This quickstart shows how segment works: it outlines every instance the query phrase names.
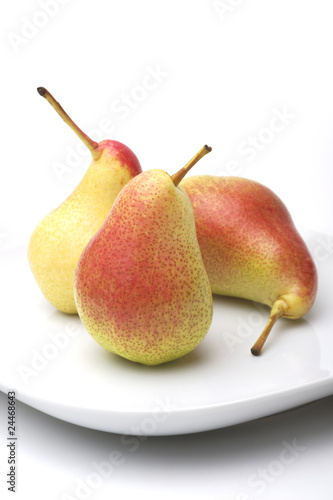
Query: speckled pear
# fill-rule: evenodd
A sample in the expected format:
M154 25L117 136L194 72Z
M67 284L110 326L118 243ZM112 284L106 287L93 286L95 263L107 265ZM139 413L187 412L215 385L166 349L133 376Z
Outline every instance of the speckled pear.
M60 311L72 314L77 313L74 297L73 288L75 270L82 251L89 241L100 228L119 192L127 182L142 171L138 159L130 149L120 142L109 140L104 140L99 143L93 141L77 127L60 105L46 89L39 87L38 92L45 98L86 145L92 153L92 161L85 175L77 187L61 205L41 220L32 233L28 248L28 257L31 269L36 281L47 300Z
M189 196L193 207L199 244L213 293L253 300L271 307L271 313L267 325L258 340L251 349L251 353L258 356L275 322L281 316L292 319L301 318L309 311L315 300L317 288L317 271L313 260L303 240L298 232L286 207L276 194L260 183L245 178L206 176L187 177L181 184Z
M89 333L104 349L135 362L150 365L156 365L180 358L198 346L208 332L212 319L212 294L196 237L195 224L191 203L184 190L178 186L181 179L196 161L211 150L206 146L182 169L172 177L162 170L156 169L145 171L129 182L120 193L102 227L89 243L81 255L76 272L74 287L75 300L80 318Z

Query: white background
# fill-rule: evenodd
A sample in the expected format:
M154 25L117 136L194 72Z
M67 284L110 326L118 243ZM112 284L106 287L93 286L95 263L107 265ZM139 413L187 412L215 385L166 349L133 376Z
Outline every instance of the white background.
M73 133L36 92L38 85L47 87L75 121L87 132L126 143L138 156L143 169L162 168L172 174L187 162L204 143L212 146L213 150L191 173L234 174L258 180L273 189L287 205L298 228L333 234L332 170L333 158L333 74L332 69L333 35L332 26L333 6L329 0L270 0L227 0L219 3L212 0L171 0L167 2L148 0L76 0L43 2L18 0L1 6L1 129L2 159L0 193L0 251L26 243L36 223L70 193L82 177L90 162ZM327 416L332 410L332 398L304 408L249 424L200 435L168 438L149 438L90 498L170 498L266 498L312 498L315 494L323 500L332 499L332 480L327 464L332 461L333 429ZM118 437L79 428L60 422L20 405L20 475L18 496L57 499L64 493L74 494L75 478L85 479L91 471L91 462L104 460L112 450L120 446ZM295 439L307 449L261 492L248 484L249 476L278 459L284 440L291 442ZM280 130L267 131L277 113L285 113L287 123L279 122ZM245 155L246 142L257 140L258 149ZM1 415L5 413L5 400L1 397Z

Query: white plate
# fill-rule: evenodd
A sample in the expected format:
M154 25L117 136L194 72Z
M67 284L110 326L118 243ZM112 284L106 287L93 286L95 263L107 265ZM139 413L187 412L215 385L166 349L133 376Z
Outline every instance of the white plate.
M4 392L15 389L17 399L50 415L72 423L94 429L119 433L126 435L168 435L204 431L239 423L285 410L333 394L333 319L332 296L333 270L333 237L307 232L304 236L316 261L319 275L319 290L315 305L304 319L296 321L281 319L274 328L260 358L250 355L250 348L268 319L268 309L252 302L222 297L214 297L214 319L209 333L197 349L180 360L155 367L148 367L131 362L106 352L87 334L78 317L61 314L46 302L36 285L30 271L24 247L1 254L1 283L2 333L0 363L0 389Z

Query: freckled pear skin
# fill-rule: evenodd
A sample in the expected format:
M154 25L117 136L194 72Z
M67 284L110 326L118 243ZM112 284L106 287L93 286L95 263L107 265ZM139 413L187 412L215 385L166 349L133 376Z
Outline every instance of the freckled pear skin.
M42 292L48 301L60 311L71 314L77 313L73 289L75 270L81 254L86 245L102 225L116 197L126 183L141 171L141 167L134 153L126 146L116 141L104 140L98 144L91 141L92 161L86 173L80 183L68 198L58 207L41 220L32 233L28 248L28 258L33 275ZM90 139L84 135L85 142L89 144ZM78 134L81 139L81 130Z
M315 300L317 289L317 274L315 265L305 244L298 232L285 205L270 189L252 180L237 177L191 176L181 182L191 201L194 211L198 241L213 293L244 298L268 305L272 308L271 316L261 340L262 344L255 347L253 354L258 355L275 321L281 316L294 319L304 316L311 308Z
M176 187L170 175L157 169L144 172L129 182L120 193L101 229L88 244L81 257L76 272L74 291L78 311L83 324L94 339L105 349L133 361L149 365L156 365L176 359L190 352L203 340L209 329L212 319L212 294L196 237L193 211L188 197L182 188Z

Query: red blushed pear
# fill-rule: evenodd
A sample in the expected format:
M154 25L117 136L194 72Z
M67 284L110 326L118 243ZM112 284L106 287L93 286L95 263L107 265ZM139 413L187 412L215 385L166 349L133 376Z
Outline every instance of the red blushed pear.
M130 181L121 191L101 228L84 250L77 266L74 287L74 294L79 316L90 335L106 350L133 361L148 365L156 365L176 359L190 352L203 340L209 329L212 319L212 293L197 241L192 206L185 192L178 184L190 168L212 149L204 146L186 166L172 176L162 170L156 169L145 171Z
M47 300L60 311L68 313L77 313L73 291L74 276L76 267L81 254L86 245L99 229L103 223L116 197L126 183L142 171L139 161L131 150L123 144L116 141L106 140L97 143L89 138L71 119L59 104L45 88L39 86L38 93L45 98L88 148L92 156L92 161L84 177L69 197L57 208L48 214L35 228L30 239L28 250L29 263L36 281Z
M191 200L194 212L198 241L213 293L222 295L238 297L255 301L271 307L271 313L265 329L250 351L258 356L273 326L281 316L292 319L301 318L309 311L315 300L317 288L317 270L305 243L298 232L287 209L281 200L268 188L252 180L234 177L193 176L183 180L181 184Z

